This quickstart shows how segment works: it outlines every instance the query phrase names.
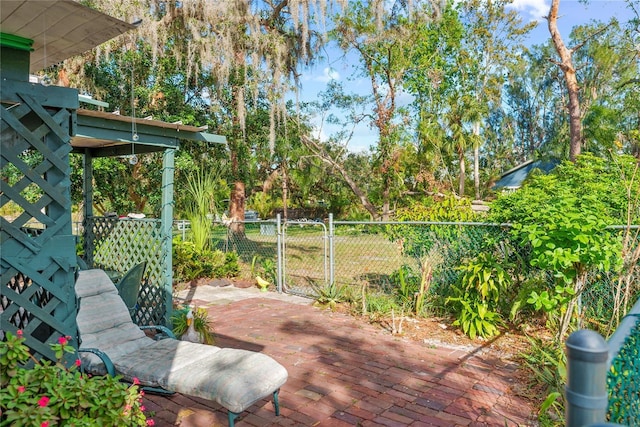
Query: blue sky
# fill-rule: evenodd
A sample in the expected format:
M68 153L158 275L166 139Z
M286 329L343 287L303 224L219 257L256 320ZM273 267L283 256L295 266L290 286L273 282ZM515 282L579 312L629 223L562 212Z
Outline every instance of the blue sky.
M626 7L626 3L622 0L591 0L586 4L576 0L561 0L560 4L558 25L561 34L566 42L571 30L574 26L587 23L596 20L605 21L614 16L621 22L627 21L630 17L630 12ZM369 88L368 82L356 80L350 81L345 80L351 72L350 66L340 59L340 53L329 50L327 54L327 60L315 65L312 69L306 70L303 74L301 82L302 86L299 97L300 101L309 101L317 98L317 94L325 89L328 81L334 79L341 81L347 89L358 92L358 86L362 86L365 91ZM548 14L551 0L514 0L512 7L519 12L525 22L538 21L538 26L531 32L528 45L544 43L549 37L547 22L543 17ZM347 147L351 151L365 151L377 141L376 133L364 124L355 129L354 135ZM324 123L323 129L318 129L316 136L324 139L336 129Z

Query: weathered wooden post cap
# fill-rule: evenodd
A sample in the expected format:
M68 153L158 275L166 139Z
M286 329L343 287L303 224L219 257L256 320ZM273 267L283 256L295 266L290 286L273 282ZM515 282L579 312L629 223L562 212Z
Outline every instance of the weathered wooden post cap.
M609 348L603 337L595 331L587 330L579 330L570 335L565 344L567 359L567 384L565 388L566 409L565 416L567 427L580 427L605 421L608 404L608 395L606 385L608 352Z

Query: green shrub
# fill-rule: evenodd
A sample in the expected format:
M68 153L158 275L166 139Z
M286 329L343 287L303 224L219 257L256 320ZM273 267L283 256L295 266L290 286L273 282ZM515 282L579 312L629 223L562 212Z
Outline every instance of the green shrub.
M638 198L638 186L632 182L636 160L629 156L613 156L611 160L599 158L587 153L578 157L575 163L563 162L550 175L533 174L518 191L500 196L491 206L491 219L500 222L509 222L513 223L512 234L515 241L527 248L526 261L534 275L543 270L553 279L547 283L540 282L541 287L531 289L526 301L530 306L543 312L549 317L550 324L557 324L556 339L562 342L573 328L582 326L578 325L584 313L579 297L586 290L588 274L610 274L621 270L623 257L621 238L605 228L609 225L624 224L638 220L637 210L629 209ZM608 319L613 318L613 312L593 313L597 318Z
M390 275L390 279L394 286L395 296L397 300L398 306L404 306L409 311L413 312L416 305L416 294L418 294L420 290L420 275L415 272L409 265L404 265L399 269Z
M401 225L388 225L386 232L391 241L402 242L402 253L419 260L424 256L439 242L447 242L447 246L454 248L468 246L464 235L466 227L436 224L418 227L413 224ZM395 220L402 221L447 222L466 222L475 220L475 215L471 207L471 202L467 199L459 198L449 195L440 200L427 199L422 203L416 203L409 207L398 209Z
M214 277L232 277L237 276L240 270L238 260L238 256L236 252L228 252L224 254L224 264L218 266L213 269L213 273ZM218 254L222 252L218 250L213 252Z
M500 297L507 289L511 281L509 273L503 267L500 260L496 259L491 253L482 253L459 268L463 273L459 286L452 286L455 296L448 298L447 302L454 302L457 309L457 318L453 325L461 326L465 334L473 339L477 336L490 337L499 334L498 326L503 323L502 317L499 311L500 307Z
M327 307L333 309L340 303L347 302L347 289L346 285L341 285L334 282L329 284L321 285L311 284L314 290L316 303L324 307Z
M530 338L530 349L522 355L523 364L532 374L529 380L532 387L544 386L543 393L548 393L539 410L539 419L543 425L565 425L564 420L565 409L563 396L567 378L566 355L561 344L555 341Z
M173 267L174 277L177 282L181 282L190 281L202 277L233 277L239 272L238 257L235 252L231 252L225 253L219 250L213 250L205 249L199 250L194 243L182 241L180 238L174 238L173 245Z
M394 298L384 293L375 292L366 294L366 312L371 320L377 320L380 318L391 315L392 311L402 312L401 306L399 306Z
M134 426L155 425L152 419L147 420L141 403L142 394L137 385L128 385L120 381L120 377L98 376L91 376L81 373L79 369L80 361L67 369L61 362L65 353L72 353L76 351L68 342L71 337L61 337L57 344L51 345L59 362L41 361L35 360L24 343L21 330L16 336L6 331L6 341L0 343L0 426L37 426L46 427L50 425L71 426L93 426L97 425L114 426ZM24 366L31 361L34 367L28 368Z

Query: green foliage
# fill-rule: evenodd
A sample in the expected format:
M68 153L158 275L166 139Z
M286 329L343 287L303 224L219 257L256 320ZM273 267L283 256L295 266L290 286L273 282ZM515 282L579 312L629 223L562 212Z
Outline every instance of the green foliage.
M225 253L219 250L208 250L210 249L199 250L193 242L183 241L177 236L173 241L173 267L174 279L179 282L190 281L202 277L233 277L239 273L238 255L234 252Z
M202 252L210 249L211 244L211 240L210 238L213 227L213 221L205 215L203 216L191 213L187 216L189 223L189 228L191 240L196 249L200 252Z
M515 192L499 194L497 199L491 205L489 220L500 223L507 222L526 224L533 218L535 213L546 207L551 208L567 197L571 197L572 210L588 212L610 225L626 224L628 219L637 224L640 212L628 212L629 200L636 200L640 194L640 186L627 184L633 181L636 161L632 156L613 156L609 159L597 157L587 152L578 157L575 163L566 161L559 165L549 174L532 174L525 182L522 188ZM544 220L544 215L537 215L538 221ZM629 213L632 217L628 218Z
M12 162L8 162L0 167L0 179L2 179L3 185L13 186L19 183L25 176L24 171L20 169ZM35 168L44 161L44 157L42 153L34 149L29 149L20 153L16 153L19 159L31 168ZM38 185L29 185L21 189L20 194L23 197L30 203L35 203L43 196L44 192Z
M460 287L453 286L455 296L448 298L446 302L455 302L457 309L457 318L453 325L461 326L464 333L473 339L477 336L490 337L499 334L498 326L504 322L500 313L500 297L507 289L511 283L510 274L502 267L502 262L489 253L481 253L474 259L459 267L462 272Z
M136 384L130 386L120 381L119 377L90 376L80 372L78 368L80 360L70 368L65 367L61 362L65 353L74 353L75 349L67 343L71 337L60 337L57 343L51 345L59 362L43 361L39 362L32 358L19 330L18 336L14 336L11 332L6 332L6 341L0 342L0 371L1 375L0 394L0 426L46 426L50 425L71 426L117 425L136 426L153 425L153 420L147 420L143 410L141 392ZM30 360L34 363L31 368L24 367Z
M447 302L457 302L459 305L457 318L452 325L460 326L465 334L474 339L478 336L485 338L491 337L499 334L498 327L502 322L500 314L489 309L489 304L477 299L477 295L473 292L468 291L464 291L456 287L453 288L462 296L448 298Z
M135 165L130 164L127 158L117 158L101 157L93 159L93 198L98 212L102 213L110 211L125 215L130 212L144 213L150 216L159 217L161 198L161 187L162 161L161 156L156 153L141 154L137 153L138 161ZM77 181L72 186L77 191L81 191L80 175L72 177Z
M180 337L189 329L189 322L187 316L190 309L192 312L194 329L199 335L202 342L210 345L214 344L214 336L212 332L213 329L211 323L208 318L208 314L205 308L184 306L178 309L174 310L171 319L173 327L173 331L176 337Z
M237 276L240 270L238 262L238 254L235 252L228 252L224 254L224 264L215 267L213 273L214 277L232 277ZM214 251L215 254L220 251Z
M550 313L560 308L558 307L565 307L574 296L575 292L571 286L559 286L558 284L552 292L545 290L539 294L535 290L531 292L526 302L534 306L535 310L542 310L547 313Z
M262 275L267 281L274 284L277 283L277 266L273 259L269 258L263 258L258 255L255 255L252 260L251 269L251 274L253 278L258 275ZM259 264L259 269L255 265ZM257 272L260 269L262 273Z
M269 194L265 192L257 192L250 197L249 206L256 211L261 219L265 219L273 217L272 213L277 205L278 204L274 202Z
M433 226L417 227L413 225L392 225L387 227L386 231L391 241L402 242L402 249L404 253L419 260L430 251L436 241L444 241L453 245L460 245L463 229L453 226ZM396 214L396 220L401 221L450 222L465 222L474 220L474 214L471 208L471 203L468 199L457 198L453 195L449 195L440 200L426 199L421 203L416 203L406 208L399 208Z
M216 173L198 169L187 177L187 192L189 196L189 201L187 211L187 217L190 223L191 236L196 247L200 252L210 248L211 243L210 238L211 232L213 228L213 218L217 212L215 201L215 197L218 187L221 183Z
M547 397L542 404L539 410L539 419L545 423L542 425L555 425L559 426L564 425L564 413L565 413L563 396L567 377L566 360L566 356L561 345L551 340L536 339L530 338L530 345L529 350L521 355L524 365L532 374L529 385L533 387L539 387L541 384L544 388L543 393L547 393Z
M492 206L492 219L513 222L512 235L524 247L529 248L527 261L534 272L540 270L549 272L556 282L550 286L542 281L539 289L531 289L526 302L558 319L557 339L562 340L576 318L576 298L584 290L587 274L591 271L615 271L622 265L621 241L605 227L627 218L628 195L625 186L621 184L621 171L629 172L630 165L627 158L616 158L611 163L588 154L579 157L576 163L565 162L549 175L533 175L519 191L499 197Z
M334 282L329 284L323 285L312 284L315 295L315 299L316 303L324 307L327 307L334 310L338 304L343 302L347 302L347 286Z
M424 314L425 307L431 282L433 267L439 262L434 262L436 256L432 250L431 256L427 255L421 260L421 273L416 271L406 264L390 275L389 279L393 287L394 297L394 306L401 307L405 310L413 313L418 316Z
M371 292L366 294L365 299L366 314L373 320L377 320L382 317L389 316L393 311L400 312L401 308L394 297L385 293L377 292Z
M415 311L416 301L416 296L420 289L420 277L409 265L404 265L390 276L391 282L395 285L394 288L396 300L400 306L405 306L411 311Z
M621 248L620 243L612 234L605 230L607 224L604 218L586 211L575 195L565 194L550 205L540 207L539 211L532 213L529 224L514 224L514 232L521 238L523 243L528 243L532 246L531 265L546 270L552 270L560 283L572 283L583 269L592 267L605 271L617 266L621 260L619 257Z

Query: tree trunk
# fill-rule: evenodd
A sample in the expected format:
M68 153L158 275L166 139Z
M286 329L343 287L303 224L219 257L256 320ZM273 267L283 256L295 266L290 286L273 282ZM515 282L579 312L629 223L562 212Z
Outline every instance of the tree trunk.
M234 234L242 236L245 230L244 224L245 214L244 216L245 208L245 184L241 181L236 181L231 191L229 207L229 214L231 222L230 227L231 230Z
M465 187L466 173L466 167L464 153L464 149L461 147L459 147L458 150L460 168L459 185L459 196L462 197L464 196Z
M382 221L389 221L390 217L390 185L386 183L383 193L382 219Z
M558 13L560 0L553 0L548 17L547 18L549 31L554 45L557 52L560 57L560 62L552 61L560 67L563 72L568 93L569 102L568 106L569 114L570 136L570 148L569 157L570 161L575 162L576 158L581 153L582 135L581 113L579 97L579 87L576 75L576 71L572 63L572 58L573 50L566 47L559 32L557 25Z
M245 231L244 222L245 200L245 184L240 180L237 177L231 190L229 205L229 210L230 230L235 234L243 236ZM239 169L240 165L239 164L237 152L232 148L230 151L231 167L233 176L238 177L240 176Z
M473 126L474 142L474 177L475 199L479 201L481 196L480 193L480 188L479 165L479 145L480 143L478 139L479 133L479 128L480 124L476 121Z
M283 196L282 194L283 208L283 220L286 221L288 217L288 207L287 209L288 201L288 176L286 168L283 164L282 169L282 188Z

